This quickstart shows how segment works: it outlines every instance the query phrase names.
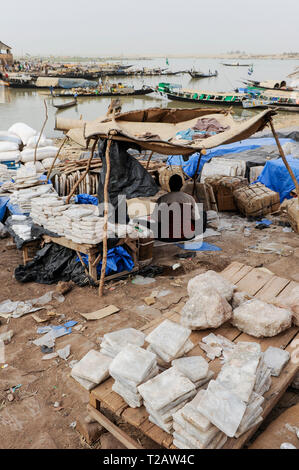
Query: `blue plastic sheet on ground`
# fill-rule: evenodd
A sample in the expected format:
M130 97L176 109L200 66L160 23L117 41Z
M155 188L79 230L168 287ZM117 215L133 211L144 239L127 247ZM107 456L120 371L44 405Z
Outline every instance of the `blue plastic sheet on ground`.
M280 203L286 198L291 199L290 192L295 189L295 185L282 159L280 157L279 159L266 162L266 163L262 171L257 180L259 182L263 184L272 190L279 193L280 197ZM299 159L296 159L291 156L287 156L286 158L298 182L299 180Z
M263 146L271 145L275 145L275 138L254 138L246 139L242 141L230 144L222 145L206 151L206 155L202 155L199 167L198 173L200 173L205 163L209 162L212 158L217 157L225 156L226 154L239 153L246 151L251 150L257 149ZM184 161L183 157L179 155L170 156L167 161L167 165L177 165L182 166L183 171L190 177L193 177L196 171L197 163L198 163L199 153L195 153L191 155L188 161ZM282 138L280 140L281 146L287 142L294 142L294 139Z
M262 225L260 224L266 225L268 226L272 224L272 221L271 221L267 219L262 219L261 221L257 221L256 224L257 225Z
M3 197L5 196L1 197L0 198L0 223L4 218L5 214L7 205L9 201L9 197Z
M88 194L82 193L83 194L76 195L75 198L75 203L80 204L87 204L98 205L98 198L94 196L92 196Z
M134 265L133 259L129 253L121 246L117 246L108 250L107 257L107 264L105 274L107 275L121 272L125 270L130 271L133 269ZM87 267L88 263L88 255L81 254L82 259ZM97 273L100 274L101 272L102 262L101 260L97 266ZM80 261L78 257L76 261Z
M221 251L223 250L219 247L215 245L210 244L205 242L197 242L199 243L193 242L184 242L186 243L178 244L176 245L182 249L193 251Z

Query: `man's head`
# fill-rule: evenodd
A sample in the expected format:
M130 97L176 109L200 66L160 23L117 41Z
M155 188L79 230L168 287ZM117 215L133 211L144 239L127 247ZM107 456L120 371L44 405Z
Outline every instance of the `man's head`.
M181 191L180 190L183 185L182 177L180 175L176 174L175 174L170 177L169 182L170 191L173 192Z

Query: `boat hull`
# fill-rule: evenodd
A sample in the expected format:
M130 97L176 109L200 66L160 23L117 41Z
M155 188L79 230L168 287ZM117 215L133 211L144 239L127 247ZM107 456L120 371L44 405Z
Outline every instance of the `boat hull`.
M167 95L168 99L176 101L192 102L198 104L198 103L207 104L215 104L223 106L228 105L226 106L230 106L235 105L242 106L242 102L239 100L233 101L215 100L199 99L189 98L180 96L167 92L164 93Z

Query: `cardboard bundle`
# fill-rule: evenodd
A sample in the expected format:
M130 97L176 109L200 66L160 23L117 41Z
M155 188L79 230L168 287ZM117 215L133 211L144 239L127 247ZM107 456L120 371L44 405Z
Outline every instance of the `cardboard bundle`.
M280 198L279 193L273 191L268 188L260 183L256 183L247 187L243 187L235 190L233 193L236 205L240 212L248 217L257 217L264 216L271 213L278 211L280 204Z
M214 175L216 176L206 178L204 183L211 185L213 189L217 202L217 206L219 211L236 211L237 209L234 199L233 195L233 191L239 188L244 186L248 186L248 180L241 176L226 176Z

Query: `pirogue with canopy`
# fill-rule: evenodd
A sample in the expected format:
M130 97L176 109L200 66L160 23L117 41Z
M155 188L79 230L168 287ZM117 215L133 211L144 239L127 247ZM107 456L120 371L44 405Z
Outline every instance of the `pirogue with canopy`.
M108 189L110 173L110 151L111 141L127 142L146 150L166 155L182 155L187 158L196 152L204 153L205 149L209 149L222 145L241 141L262 130L269 124L277 144L281 156L295 184L299 195L299 185L286 159L273 126L272 117L277 113L272 109L267 109L247 120L234 120L230 112L226 110L197 108L193 109L150 108L148 109L115 114L101 117L93 121L73 120L56 117L56 129L64 131L70 139L82 146L88 147L89 142L94 140L93 150L87 164L86 171L82 178L87 174L96 143L99 139L107 140L106 155L107 170L105 175L104 196L104 220L103 259L100 282L99 292L102 296L107 254ZM200 161L199 157L198 166L194 178L196 178ZM73 194L73 189L68 198Z

